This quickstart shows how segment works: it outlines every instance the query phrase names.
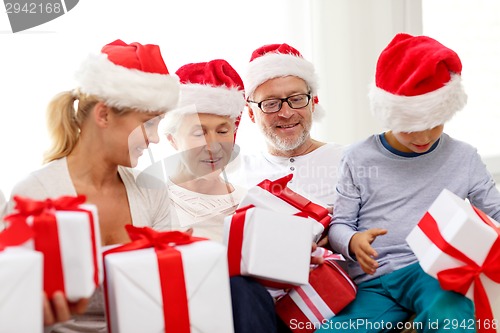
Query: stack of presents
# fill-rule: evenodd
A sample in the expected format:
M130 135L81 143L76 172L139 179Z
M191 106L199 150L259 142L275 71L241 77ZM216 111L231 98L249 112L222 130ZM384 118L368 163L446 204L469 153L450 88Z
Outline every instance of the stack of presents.
M339 256L324 250L325 264L314 267L310 265L312 244L326 235L331 218L327 210L287 188L291 175L275 181L266 180L249 190L237 211L225 219L224 245L176 231L160 232L148 228L126 227L131 239L129 243L101 249L96 206L85 204L85 197L63 197L39 201L16 196L16 212L5 217L6 228L0 235L0 332L26 332L35 333L43 331L42 295L45 291L49 299L54 292L61 289L69 301L90 297L101 284L104 289L109 332L219 332L233 332L233 325L229 278L236 275L251 276L270 289L283 291L276 302L277 313L294 332L312 332L328 319L340 311L356 297L356 287L337 262ZM500 237L499 224L450 192L444 190L407 239L425 271L438 279L444 288L462 293L475 302L477 317L485 321L500 317ZM19 313L30 320L17 320ZM500 332L492 327L488 332ZM210 306L216 299L218 306Z

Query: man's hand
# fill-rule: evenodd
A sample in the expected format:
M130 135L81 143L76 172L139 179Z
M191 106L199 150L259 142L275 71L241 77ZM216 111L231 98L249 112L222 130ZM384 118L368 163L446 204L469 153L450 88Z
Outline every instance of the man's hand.
M47 326L52 325L59 322L63 322L69 320L72 314L83 314L86 310L90 299L85 298L78 301L74 303L69 303L66 299L62 291L58 291L54 293L54 295L50 301L44 293L43 308L44 325Z
M350 241L349 248L350 252L355 255L357 260L364 272L368 274L373 275L378 267L378 263L375 259L379 254L373 249L371 245L376 238L376 237L387 234L387 229L374 228L361 232L355 233L352 237Z
M323 264L324 260L325 259L321 256L311 256L310 264L313 265L319 265ZM318 246L317 244L313 242L312 244L311 253L314 253Z
M329 242L328 236L326 236L322 238L317 242L317 246L320 247L325 247L329 248L330 247ZM314 252L314 249L313 250Z

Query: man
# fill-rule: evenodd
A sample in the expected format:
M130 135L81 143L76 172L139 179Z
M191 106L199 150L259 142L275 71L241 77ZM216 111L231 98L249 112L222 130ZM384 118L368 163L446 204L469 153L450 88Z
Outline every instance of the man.
M247 187L253 186L265 179L275 180L289 174L294 174L288 185L291 189L317 203L330 207L332 206L337 178L337 170L343 148L338 144L321 142L312 138L310 133L313 119L319 119L322 109L318 104L317 91L317 79L313 64L303 58L299 51L286 44L273 44L261 46L253 52L244 81L249 117L258 127L265 138L267 149L254 155L242 156L239 179Z
M248 188L257 184L265 179L274 180L293 173L293 177L288 184L289 188L316 203L328 207L332 213L337 177L337 170L343 148L336 144L323 142L313 139L310 134L313 119L320 119L322 108L318 105L317 90L317 79L313 64L303 58L299 51L286 44L269 44L256 49L252 54L244 81L249 116L252 122L256 123L266 142L266 150L253 155L242 155L238 169L240 173L235 181L241 183ZM278 319L278 332L290 332L285 324ZM321 246L328 244L326 237L317 244Z

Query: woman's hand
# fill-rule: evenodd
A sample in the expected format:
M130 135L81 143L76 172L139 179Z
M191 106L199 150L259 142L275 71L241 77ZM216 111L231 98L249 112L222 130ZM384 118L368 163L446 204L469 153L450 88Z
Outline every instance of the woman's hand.
M86 310L88 305L89 299L85 298L73 303L69 303L66 299L62 291L56 291L50 301L44 292L43 309L44 325L47 326L52 325L59 322L63 322L69 320L73 314L83 314Z

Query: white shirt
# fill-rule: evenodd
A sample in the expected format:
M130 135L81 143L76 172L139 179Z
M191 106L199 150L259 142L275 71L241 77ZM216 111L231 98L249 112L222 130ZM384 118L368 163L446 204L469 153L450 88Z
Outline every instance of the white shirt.
M339 173L338 170L344 147L338 144L332 143L328 143L305 155L293 157L284 157L271 155L267 151L249 155L243 155L239 156L239 161L232 167L229 178L232 183L236 183L248 188L256 185L265 179L274 180L285 176L289 174L293 174L293 178L288 184L289 188L316 203L323 205L333 205L336 189L336 185Z
M223 241L223 234L224 218L229 215L233 214L246 192L242 187L234 186L234 191L230 193L218 195L213 195L197 193L176 185L168 180L169 194L172 205L172 228L178 230L184 231L193 227L193 235L199 237L204 237L222 243Z

